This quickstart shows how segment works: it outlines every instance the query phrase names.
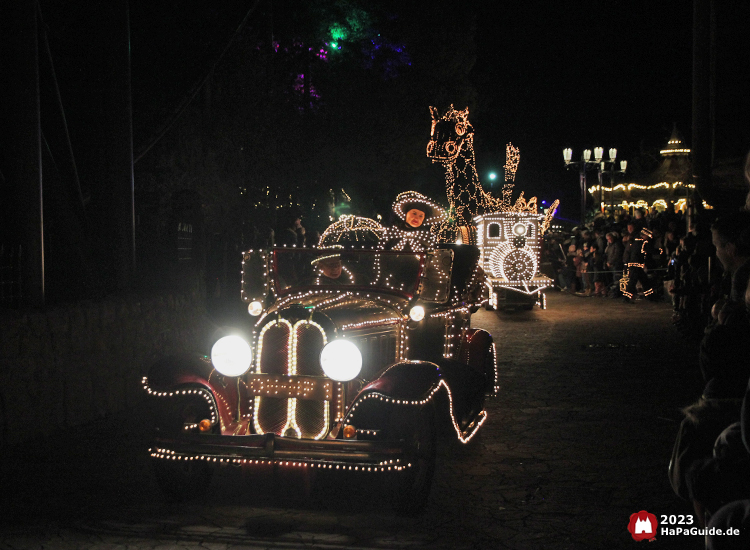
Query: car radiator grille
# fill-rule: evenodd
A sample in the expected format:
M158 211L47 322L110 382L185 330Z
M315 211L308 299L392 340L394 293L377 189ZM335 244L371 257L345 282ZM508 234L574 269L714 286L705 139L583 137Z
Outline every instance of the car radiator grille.
M273 433L297 438L318 439L325 437L338 410L336 401L341 387L336 387L329 400L316 398L292 397L288 386L299 387L307 383L308 387L323 384L340 385L329 380L323 373L319 363L320 353L326 342L325 332L317 323L307 320L298 321L294 324L284 319L278 319L267 324L260 333L256 373L260 375L277 375L272 378L266 376L268 386L272 388L275 380L277 386L284 385L284 391L278 391L283 395L275 397L272 389L266 389L262 395L256 395L253 400L253 428L256 433ZM296 386L287 380L299 382ZM319 397L319 391L314 397Z
M352 335L352 339L360 349L363 359L363 365L360 377L369 381L376 377L382 368L393 363L397 360L397 336L395 331L389 331L374 334L370 332L365 335Z

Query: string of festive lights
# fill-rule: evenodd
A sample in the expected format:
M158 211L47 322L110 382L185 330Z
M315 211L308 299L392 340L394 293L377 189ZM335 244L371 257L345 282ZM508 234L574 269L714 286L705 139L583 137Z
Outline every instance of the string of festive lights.
M149 449L150 457L158 459L180 461L200 461L222 465L275 465L287 467L310 467L324 469L363 472L376 472L399 471L412 467L411 463L402 464L399 458L388 461L382 461L377 464L370 464L362 462L352 463L332 460L310 459L299 459L295 461L276 459L256 459L218 456L207 454L193 454L160 447Z
M324 380L323 372L308 372L310 350L302 350L301 345L308 345L312 336L317 345L325 346L328 341L325 330L312 319L313 313L352 303L365 312L369 308L392 308L379 319L368 319L341 325L334 331L341 336L347 336L354 340L367 337L372 327L394 325L398 328L379 331L389 334L389 343L395 340L397 360L409 360L409 342L405 310L411 303L415 288L404 290L405 282L393 281L389 289L401 289L402 294L386 298L380 290L342 292L340 288L293 290L293 285L280 283L275 294L283 296L271 307L263 310L258 323L265 323L258 332L253 364L248 375L238 381L247 391L246 403L238 404L237 417L244 416L245 422L232 422L229 427L235 435L274 433L278 435L317 440L343 432L345 438L356 437L357 433L371 437L378 435L378 430L358 429L343 423L357 407L351 407L344 419L344 384ZM224 464L272 464L370 471L400 470L412 466L395 461L373 464L302 458L292 461L269 458L261 459L213 454L187 453L165 448L151 449L153 457L166 460L196 460ZM433 312L432 316L445 318L445 357L454 358L465 339L471 313L468 305L473 287L483 284L483 270L475 264L468 283L453 286L447 311ZM423 400L402 400L375 393L366 395L362 400L376 398L399 405L424 406L439 390L447 392L451 420L460 441L467 443L487 418L483 409L470 424L461 428L457 419L451 388L445 380L441 380ZM259 252L262 263L258 265L254 251L243 256L243 301L266 300L266 296L253 296L257 289L246 291L245 285L258 284L249 277L258 275L255 269L262 265L265 293L274 293L274 286L268 284L270 273L277 273L280 265L279 253ZM364 218L349 217L340 220L340 225L327 233L326 247L333 247L342 240L361 234L368 244L373 233L382 244L386 233L378 223ZM300 320L296 313L291 320L283 318L283 309L294 303L303 303L310 313L308 318ZM302 405L311 402L322 402L314 414L323 420L310 429L310 411L303 412ZM202 389L211 409L213 422L222 422L217 409L212 392ZM421 247L421 251L434 246L434 241L406 241L403 248ZM423 275L428 255L414 254L420 265L414 273ZM379 274L382 263L389 265L389 254L377 252L375 256ZM277 418L284 412L270 400L285 400L286 418ZM323 257L334 258L342 250L322 250ZM153 395L170 396L178 392L152 392L144 377L144 385ZM447 283L450 271L438 271L438 279ZM497 383L496 350L492 346L495 374L493 382ZM268 354L269 342L284 352ZM264 411L266 402L271 404L273 416ZM228 412L232 407L218 394ZM416 269L416 262L410 259L409 269ZM444 214L434 218L444 221ZM279 375L279 366L286 371ZM321 257L311 263L317 265ZM342 425L331 425L339 420Z
M549 228L560 202L559 199L556 199L549 208L546 213L540 227L540 234L544 235Z
M482 410L474 421L463 431L456 419L452 393L449 386L443 378L429 392L424 398L415 400L397 399L378 392L371 392L363 395L356 400L350 408L345 419L347 423L353 424L352 420L357 410L362 403L370 399L375 399L396 405L417 406L423 406L433 400L440 389L444 388L447 393L449 404L449 415L454 429L460 442L466 444L472 439L481 425L486 421L487 415L486 411Z
M392 251L422 252L430 250L435 248L437 244L437 235L428 229L424 229L404 230L393 226L386 229L383 239L383 243L391 242L395 244L389 247Z
M341 326L341 330L344 331L350 329L357 329L367 327L386 325L391 325L403 321L405 317L393 317L389 318L372 320L368 321L362 321L357 323L345 324Z
M513 146L511 142L506 145L506 162L504 166L505 174L505 181L514 181L520 160L520 152L519 148Z
M687 189L695 189L695 184L680 182L675 182L671 183L665 182L661 182L650 185L646 185L633 183L627 184L618 184L613 187L609 187L597 185L593 186L588 189L589 193L593 194L598 193L601 191L607 192L620 191L642 190L649 191L657 189L677 189L679 186Z
M325 330L317 323L311 320L305 319L298 321L294 324L283 318L278 318L265 325L258 336L258 347L256 357L255 373L263 375L265 366L261 363L266 332L276 327L283 328L286 333L288 344L284 347L288 350L286 371L288 376L297 376L299 338L302 327L312 327L320 333L322 340L321 350L327 342ZM263 403L266 391L259 395L254 396L254 407L253 424L256 433L261 434L273 431L279 435L287 435L293 432L298 439L303 436L297 421L297 397L287 397L287 410L286 421L283 427L278 431L264 427L261 420ZM313 439L321 439L330 431L330 400L322 400L322 409L321 416L324 425L318 434L304 434Z
M439 242L462 242L466 244L476 244L477 236L473 221L477 215L498 212L516 212L537 214L537 197L526 200L522 193L512 206L511 201L513 184L520 159L520 150L509 143L506 147L505 183L502 200L493 197L483 189L476 170L476 163L473 145L473 128L468 119L468 108L461 111L456 110L452 105L441 118L436 107L430 107L432 118L431 136L427 146L427 156L434 162L442 164L445 170L446 193L450 207L449 220L432 227Z
M329 225L321 235L318 243L318 247L323 248L336 244L340 244L342 240L351 243L364 243L381 241L385 232L385 228L378 222L369 218L350 215L343 215L339 220Z
M422 223L428 226L444 222L447 217L442 207L421 193L414 191L407 191L398 194L391 208L402 221L406 222L406 214L412 208L417 208L425 213L425 218Z
M214 398L214 394L206 388L177 389L170 391L158 391L151 388L148 382L148 377L142 377L142 387L148 394L157 397L172 397L194 395L201 397L207 402L210 415L210 421L212 426L219 422L220 418L217 412L217 407Z
M504 167L505 175L505 183L502 190L502 197L501 210L506 211L511 210L511 198L516 174L520 160L520 150L512 145L510 142L506 146L506 162Z
M456 237L457 227L473 227L472 220L477 214L501 209L502 201L489 195L482 187L477 173L473 143L473 128L468 119L469 112L468 108L460 111L451 106L441 118L436 107L430 107L432 118L431 136L427 146L427 156L434 162L441 163L445 169L446 193L450 207L450 217L448 221L438 225L436 233L440 242L445 242ZM474 244L472 231L458 230L465 244Z

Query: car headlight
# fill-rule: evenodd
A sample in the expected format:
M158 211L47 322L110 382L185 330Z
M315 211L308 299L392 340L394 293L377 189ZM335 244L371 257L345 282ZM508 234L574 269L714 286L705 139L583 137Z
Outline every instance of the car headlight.
M410 309L409 314L410 317L413 321L418 322L424 319L425 315L425 311L423 306L415 305Z
M235 335L232 335L223 337L216 341L211 350L211 360L215 369L225 376L239 376L245 373L249 368L252 362L252 351L250 346L242 337Z
M344 382L354 379L360 373L362 365L362 356L360 351L355 344L348 340L339 339L331 341L325 346L321 352L320 359L321 366L325 374L330 378L337 381Z
M259 300L255 300L250 302L248 306L248 313L253 316L258 316L263 310L263 305Z

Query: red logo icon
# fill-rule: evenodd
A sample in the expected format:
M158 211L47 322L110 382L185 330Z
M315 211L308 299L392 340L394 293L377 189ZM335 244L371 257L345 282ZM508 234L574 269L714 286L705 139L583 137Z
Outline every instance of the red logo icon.
M637 541L648 540L654 540L657 530L658 523L655 515L642 510L637 513L631 514L628 529L633 539Z

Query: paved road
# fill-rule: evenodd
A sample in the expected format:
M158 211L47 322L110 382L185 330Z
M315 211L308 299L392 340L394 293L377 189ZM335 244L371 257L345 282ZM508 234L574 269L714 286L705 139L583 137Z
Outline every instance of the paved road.
M626 528L630 514L644 509L657 515L693 513L670 492L666 470L681 408L699 394L694 346L681 340L671 326L669 305L644 302L629 305L618 301L551 294L548 311L476 312L472 324L489 329L498 344L501 392L488 406L489 419L479 436L466 445L456 443L440 447L434 486L425 515L415 519L396 517L387 508L377 481L356 475L318 479L311 494L305 492L305 479L274 476L272 470L247 472L230 467L219 472L205 502L179 505L167 504L156 489L143 449L146 445L140 415L117 419L115 436L100 428L64 435L76 444L55 444L56 453L43 453L44 446L32 446L4 457L0 549L172 549L195 548L215 550L275 548L365 549L591 549L636 548ZM700 536L660 537L648 548L702 549Z

